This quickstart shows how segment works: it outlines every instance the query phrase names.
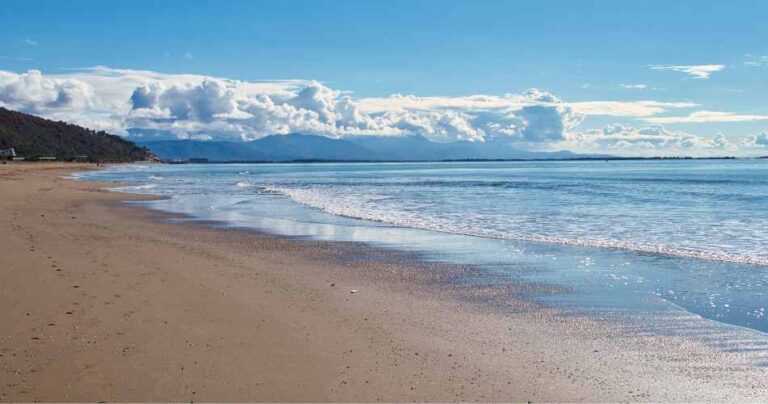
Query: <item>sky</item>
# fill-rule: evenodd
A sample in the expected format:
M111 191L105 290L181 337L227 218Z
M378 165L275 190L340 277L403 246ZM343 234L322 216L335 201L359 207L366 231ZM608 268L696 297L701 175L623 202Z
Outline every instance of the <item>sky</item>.
M371 135L422 135L437 141L501 141L532 150L598 151L624 155L768 155L768 2L760 1L412 1L67 1L3 0L0 10L0 105L51 118L60 119L134 138L253 139L273 133L307 132L335 137Z

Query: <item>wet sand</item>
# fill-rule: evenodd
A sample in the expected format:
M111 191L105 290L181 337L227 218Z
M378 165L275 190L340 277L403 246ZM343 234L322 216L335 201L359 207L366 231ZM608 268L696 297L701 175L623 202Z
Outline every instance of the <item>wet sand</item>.
M516 299L516 285L489 289L456 287L449 281L466 268L430 264L414 259L376 259L396 254L357 245L294 240L251 232L169 222L169 216L120 202L147 197L103 191L106 184L80 182L61 178L68 172L91 166L67 164L0 164L0 397L0 401L585 401L759 400L768 394L766 371L729 362L723 355L691 340L636 334L624 327L563 316Z

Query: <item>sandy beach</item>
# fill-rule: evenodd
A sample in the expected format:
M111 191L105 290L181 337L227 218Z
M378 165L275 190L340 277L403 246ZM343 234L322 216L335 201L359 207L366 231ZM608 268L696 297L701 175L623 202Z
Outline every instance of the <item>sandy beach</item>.
M516 299L516 285L493 289L456 287L449 280L467 268L425 263L415 259L387 259L387 253L364 246L293 240L247 231L168 221L172 217L120 202L147 197L106 191L107 184L83 182L63 178L69 172L93 166L66 164L0 164L0 396L0 401L470 401L613 401L758 400L766 397L766 371L728 362L731 358L692 341L648 335L632 337L626 329L561 315Z

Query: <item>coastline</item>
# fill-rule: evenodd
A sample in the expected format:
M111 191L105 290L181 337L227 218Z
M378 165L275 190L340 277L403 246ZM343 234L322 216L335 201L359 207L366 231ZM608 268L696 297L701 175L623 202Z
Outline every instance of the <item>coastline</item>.
M445 281L463 268L411 260L353 259L355 255L387 256L394 253L346 243L302 241L242 230L214 228L203 224L168 222L170 215L120 203L147 196L104 191L105 184L62 179L62 174L90 166L65 164L13 164L0 166L0 207L2 258L2 305L10 309L0 314L1 344L0 400L5 401L532 401L617 401L756 400L765 395L765 370L721 364L718 353L690 341L654 336L626 339L621 330L537 308L515 298L516 287L461 289ZM496 304L472 304L472 298L514 306L516 310L499 310Z

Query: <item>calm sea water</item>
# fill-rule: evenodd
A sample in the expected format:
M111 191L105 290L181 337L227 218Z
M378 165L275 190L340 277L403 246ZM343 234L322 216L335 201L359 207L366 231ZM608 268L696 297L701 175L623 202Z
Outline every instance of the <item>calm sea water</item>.
M768 284L768 160L713 160L709 161L638 161L318 164L159 165L130 165L80 175L86 179L116 181L131 184L118 190L164 195L170 199L147 203L153 208L188 214L192 217L281 234L327 240L358 241L424 253L430 259L472 264L484 269L465 282L493 283L511 280L556 285L566 292L529 296L540 303L603 316L643 319L655 314L655 327L678 333L724 326L744 327L757 332L767 332Z

